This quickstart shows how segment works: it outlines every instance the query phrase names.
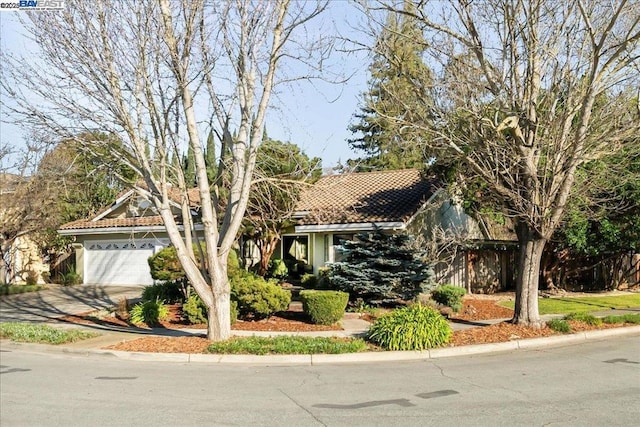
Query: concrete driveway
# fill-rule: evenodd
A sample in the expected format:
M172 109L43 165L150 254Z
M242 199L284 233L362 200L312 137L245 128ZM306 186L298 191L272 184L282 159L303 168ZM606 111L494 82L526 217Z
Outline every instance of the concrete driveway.
M85 285L78 285L69 287L57 286L41 291L7 296L0 296L0 322L53 322L58 318L65 316L114 306L123 298L139 298L143 289L139 286Z

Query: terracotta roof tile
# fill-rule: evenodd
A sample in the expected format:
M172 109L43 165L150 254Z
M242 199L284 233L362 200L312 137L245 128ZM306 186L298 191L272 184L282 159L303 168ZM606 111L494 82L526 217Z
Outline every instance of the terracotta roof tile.
M96 228L106 228L144 226L159 226L163 225L162 218L158 215L156 216L135 217L123 218L105 218L97 221L87 220L79 220L64 224L59 228L62 230L87 229Z
M407 221L436 190L435 180L424 180L418 170L401 170L333 175L324 177L303 193L296 210L300 212L308 212L299 223L304 225L315 224L336 224Z

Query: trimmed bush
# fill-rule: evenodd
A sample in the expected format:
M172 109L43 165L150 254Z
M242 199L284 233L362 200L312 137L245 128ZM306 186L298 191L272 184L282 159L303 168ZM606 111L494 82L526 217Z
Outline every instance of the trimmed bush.
M184 300L184 298L180 283L176 281L172 281L170 282L162 282L144 287L142 294L142 301L154 301L158 300L170 303L180 302Z
M310 318L313 323L323 325L330 325L336 323L343 317L349 298L349 294L345 292L335 291L307 290L300 291L300 298L303 304L303 310Z
M236 301L239 315L243 317L250 316L257 318L265 318L277 312L287 310L291 301L291 292L283 289L275 283L266 281L261 277L247 272L237 274L231 278L231 298Z
M430 307L417 304L411 306L395 310L377 319L371 327L368 334L368 340L388 350L422 350L437 347L447 343L451 339L452 331L446 319L437 311Z
M462 299L466 293L466 290L464 288L451 285L442 285L433 290L431 294L431 298L438 303L446 306L451 308L454 312L458 312L462 307Z
M559 319L553 319L548 322L547 321L547 326L554 331L561 333L570 333L571 331L571 327L569 323L565 320Z
M155 325L159 323L159 321L167 319L170 311L167 306L160 301L147 301L135 305L130 311L130 315L129 319L131 323L136 324L144 323L148 325Z

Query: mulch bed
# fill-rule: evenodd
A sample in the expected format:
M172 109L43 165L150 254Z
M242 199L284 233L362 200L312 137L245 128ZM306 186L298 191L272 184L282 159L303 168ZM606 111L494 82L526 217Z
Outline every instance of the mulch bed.
M508 322L502 322L493 325L473 328L454 332L449 346L458 346L489 343L506 342L511 340L544 337L559 334L547 327L536 329L515 325ZM114 345L107 348L122 351L175 353L203 353L210 343L205 337L192 336L190 337L144 337ZM325 326L310 324L300 311L292 310L262 320L250 321L239 321L231 327L235 330L256 331L299 332L341 330L340 325ZM466 297L460 313L450 315L451 320L469 322L493 319L504 319L513 317L513 310L498 305L496 299L477 297ZM100 316L93 312L72 316L67 316L59 320L73 323L125 327L135 327L116 317ZM169 329L194 328L203 329L203 336L207 325L190 325L181 319L180 305L170 305L170 318L156 326L164 327ZM605 329L622 326L605 324L595 327L579 321L569 321L574 332L598 329Z

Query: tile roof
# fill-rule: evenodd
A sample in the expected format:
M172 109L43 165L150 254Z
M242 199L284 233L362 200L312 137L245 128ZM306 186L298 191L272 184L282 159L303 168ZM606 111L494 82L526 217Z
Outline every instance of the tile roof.
M163 225L162 218L158 215L154 216L135 217L121 218L105 218L97 221L87 220L86 219L70 222L63 225L58 229L62 230L86 229L101 228L131 227L152 226L159 226Z
M302 225L314 225L405 221L415 214L422 205L437 190L434 179L426 180L422 178L420 171L413 169L346 174L325 176L303 193L296 209L299 213L306 213L298 223Z

